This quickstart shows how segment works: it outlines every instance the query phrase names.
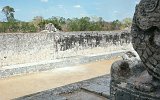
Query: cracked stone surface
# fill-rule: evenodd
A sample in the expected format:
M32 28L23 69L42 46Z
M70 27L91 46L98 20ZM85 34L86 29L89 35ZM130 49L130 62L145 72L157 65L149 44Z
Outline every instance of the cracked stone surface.
M82 89L84 89L88 91L96 93L105 97L109 97L110 91L110 84L109 86L110 82L110 77L108 76L106 77L102 77L95 80L93 80L89 81L88 85L82 87Z
M109 88L110 80L110 75L105 75L103 76L102 76L87 80L76 83L71 84L64 86L49 90L40 92L35 94L33 94L18 98L15 100L45 100L43 99L48 100L109 100L109 92L110 86Z

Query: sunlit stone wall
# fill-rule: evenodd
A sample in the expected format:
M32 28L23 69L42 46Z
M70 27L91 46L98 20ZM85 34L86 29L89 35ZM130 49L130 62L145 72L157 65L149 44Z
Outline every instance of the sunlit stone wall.
M129 31L115 31L113 32L64 32L48 33L42 32L44 33L1 33L0 36L0 67L4 67L4 66L21 64L39 62L52 60L56 59L69 57L76 56L80 56L93 54L104 53L121 49L125 49L130 48L131 37L130 36Z

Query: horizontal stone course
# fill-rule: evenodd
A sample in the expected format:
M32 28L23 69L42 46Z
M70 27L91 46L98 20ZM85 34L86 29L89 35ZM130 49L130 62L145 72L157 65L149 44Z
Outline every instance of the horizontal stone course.
M32 73L46 71L51 70L55 68L67 67L76 65L83 64L87 63L92 62L103 60L111 59L111 58L120 56L126 51L121 51L117 52L114 52L102 54L91 56L92 55L88 56L83 56L67 58L56 60L49 61L40 63L32 64L33 63L29 64L22 64L20 67L18 64L16 68L16 64L13 68L13 66L8 66L8 68L4 67L4 68L0 70L0 78L4 78L13 76L18 75L30 73Z

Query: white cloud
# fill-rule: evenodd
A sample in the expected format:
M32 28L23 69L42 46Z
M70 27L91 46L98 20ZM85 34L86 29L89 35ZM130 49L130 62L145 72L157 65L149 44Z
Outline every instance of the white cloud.
M77 8L81 8L81 6L79 5L75 5L72 7Z
M48 2L48 0L41 0L41 2Z

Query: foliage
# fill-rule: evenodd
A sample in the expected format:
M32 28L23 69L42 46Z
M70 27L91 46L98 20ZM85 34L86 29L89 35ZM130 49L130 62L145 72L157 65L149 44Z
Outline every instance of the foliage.
M132 19L130 18L125 18L125 19L121 21L117 20L110 22L108 22L104 21L102 17L95 17L97 16L89 17L75 18L69 19L71 18L66 19L62 17L56 17L54 16L50 18L46 19L45 20L42 16L38 16L34 17L32 21L28 22L19 21L14 18L14 8L13 8L9 6L4 6L6 7L3 7L2 11L5 15L6 16L7 22L0 22L0 30L1 34L3 32L37 32L41 31L45 29L45 25L49 23L55 24L54 25L58 30L63 31L104 31L119 30L124 29L130 27L132 23Z
M130 18L125 18L122 22L125 28L126 27L130 27L132 24L132 19Z
M2 8L2 11L5 15L8 22L13 21L14 21L14 13L15 11L13 10L15 9L9 6L6 6Z

